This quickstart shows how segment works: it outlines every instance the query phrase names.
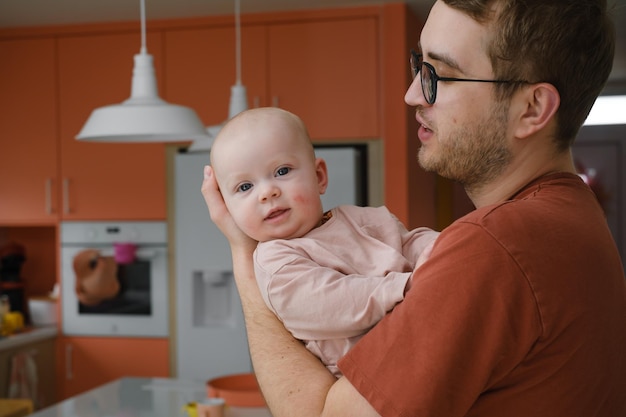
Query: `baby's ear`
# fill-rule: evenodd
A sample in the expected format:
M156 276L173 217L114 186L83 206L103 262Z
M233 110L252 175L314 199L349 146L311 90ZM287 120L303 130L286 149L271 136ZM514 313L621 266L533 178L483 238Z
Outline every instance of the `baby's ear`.
M319 195L324 194L327 188L328 184L328 176L326 163L324 159L320 158L316 158L315 162L315 166L318 183Z

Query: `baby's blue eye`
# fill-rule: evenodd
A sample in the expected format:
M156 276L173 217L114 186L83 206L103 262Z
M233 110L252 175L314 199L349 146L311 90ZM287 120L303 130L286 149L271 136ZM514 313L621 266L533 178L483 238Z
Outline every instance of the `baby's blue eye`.
M246 183L242 184L238 187L238 191L244 192L250 189L253 186L249 183Z
M282 167L277 170L277 176L283 176L287 174L291 169L288 167Z

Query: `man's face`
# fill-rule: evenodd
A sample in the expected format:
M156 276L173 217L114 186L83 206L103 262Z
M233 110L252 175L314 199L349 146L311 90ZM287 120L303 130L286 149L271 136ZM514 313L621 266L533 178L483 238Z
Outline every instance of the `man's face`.
M476 187L489 182L499 175L511 160L508 142L508 102L496 102L494 92L494 85L490 83L438 81L436 99L432 105L427 103L423 95L419 73L406 93L405 100L408 104L416 107L416 118L420 126L418 131L421 147L418 157L421 167L462 183L467 187ZM493 79L493 71L485 50L489 40L489 26L479 24L468 16L449 7L439 0L434 5L422 32L420 44L423 60L434 66L437 76L474 79Z

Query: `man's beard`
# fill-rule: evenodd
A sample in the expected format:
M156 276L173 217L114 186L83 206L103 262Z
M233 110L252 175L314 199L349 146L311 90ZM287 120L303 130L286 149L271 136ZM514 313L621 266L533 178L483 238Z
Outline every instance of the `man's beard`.
M508 106L501 103L495 103L489 118L474 126L469 130L463 127L444 138L438 137L436 154L427 155L428 149L423 146L419 150L418 159L421 166L427 171L434 172L444 177L461 183L467 191L479 188L489 183L499 176L510 162L513 157L506 141Z

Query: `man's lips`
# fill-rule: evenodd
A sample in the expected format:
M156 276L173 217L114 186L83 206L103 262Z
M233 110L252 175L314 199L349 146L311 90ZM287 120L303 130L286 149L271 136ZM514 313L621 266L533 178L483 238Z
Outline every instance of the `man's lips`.
M418 130L420 131L423 131L427 133L432 133L433 131L427 125L421 124L418 126Z
M427 130L432 131L432 130L429 126L424 120L424 119L419 111L417 112L416 113L416 120L418 123L420 128Z
M424 122L423 118L419 112L417 112L416 115L416 119L419 125L418 128L418 138L423 142L428 140L432 137L433 133L433 131L429 126L429 125Z

